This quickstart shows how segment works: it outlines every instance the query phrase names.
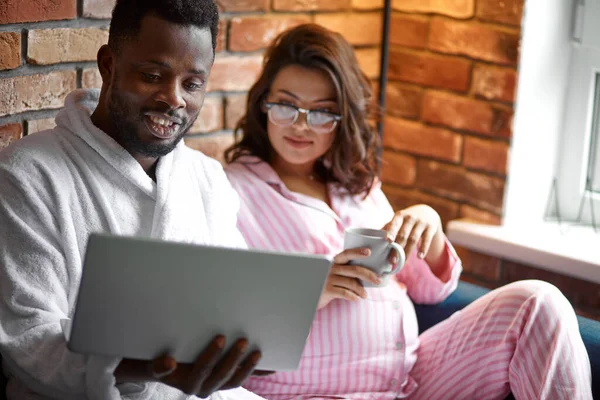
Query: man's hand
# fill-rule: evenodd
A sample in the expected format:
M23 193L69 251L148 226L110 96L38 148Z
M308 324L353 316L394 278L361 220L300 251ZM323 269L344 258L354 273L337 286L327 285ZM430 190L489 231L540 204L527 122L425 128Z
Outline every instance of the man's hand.
M158 381L178 389L189 395L194 395L204 398L216 391L230 389L240 386L252 373L261 358L261 354L258 350L247 355L248 341L240 338L220 361L225 345L225 337L217 336L199 356L193 364L177 363L175 359L167 355L158 358L153 361L147 361L124 359L115 371L117 382L143 382Z
M318 304L318 309L323 308L336 298L352 301L356 301L366 298L367 294L360 280L372 282L374 284L380 284L381 280L374 272L364 267L356 265L347 265L350 261L366 257L370 255L370 250L367 248L358 248L345 250L334 257L334 264L331 268L328 278Z

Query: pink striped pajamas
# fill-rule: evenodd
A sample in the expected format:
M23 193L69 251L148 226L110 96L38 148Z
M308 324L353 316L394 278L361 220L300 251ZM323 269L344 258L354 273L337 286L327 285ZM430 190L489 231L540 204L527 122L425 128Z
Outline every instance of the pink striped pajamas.
M417 322L412 302L430 304L440 303L456 288L462 268L452 246L447 242L445 258L451 279L442 283L431 271L426 262L411 254L396 280L383 288L367 288L368 298L357 302L335 300L316 314L299 368L295 371L248 379L246 388L268 399L276 400L306 398L390 399L401 398L432 400L455 399L503 399L511 390L517 399L591 399L591 375L589 361L579 333L573 309L561 293L550 284L537 281L523 281L495 290L419 336ZM350 196L332 185L328 187L332 208L319 200L289 191L269 165L253 157L247 157L225 168L229 179L240 196L241 204L238 225L250 247L270 250L335 255L343 249L343 231L350 227L380 228L392 218L394 212L378 184L368 196Z

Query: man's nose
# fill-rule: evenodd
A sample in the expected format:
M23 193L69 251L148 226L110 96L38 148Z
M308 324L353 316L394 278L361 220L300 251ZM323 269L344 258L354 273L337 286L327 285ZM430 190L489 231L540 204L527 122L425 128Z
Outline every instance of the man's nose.
M186 104L183 96L183 92L181 87L178 82L174 80L175 81L165 82L160 88L156 95L155 100L164 103L168 105L170 109L175 109L184 108Z

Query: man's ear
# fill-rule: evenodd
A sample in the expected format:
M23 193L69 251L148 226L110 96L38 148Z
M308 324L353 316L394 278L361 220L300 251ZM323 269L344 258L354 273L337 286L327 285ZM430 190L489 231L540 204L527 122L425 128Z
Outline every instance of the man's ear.
M97 56L97 60L98 68L104 84L108 84L111 80L114 71L116 59L114 51L107 45L102 45L98 51Z

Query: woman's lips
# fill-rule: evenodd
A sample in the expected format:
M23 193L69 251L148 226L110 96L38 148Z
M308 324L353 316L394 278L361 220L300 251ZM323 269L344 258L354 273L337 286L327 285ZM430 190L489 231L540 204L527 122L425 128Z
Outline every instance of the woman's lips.
M312 145L312 141L299 139L288 137L284 137L284 140L290 145L295 148L296 148L300 149L308 147Z

